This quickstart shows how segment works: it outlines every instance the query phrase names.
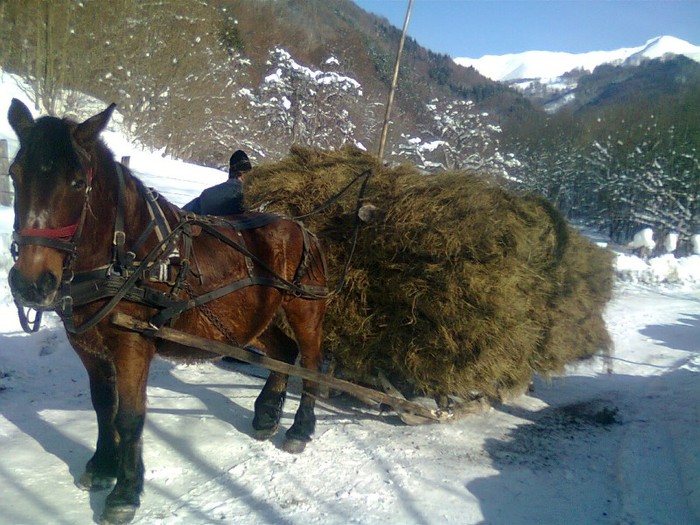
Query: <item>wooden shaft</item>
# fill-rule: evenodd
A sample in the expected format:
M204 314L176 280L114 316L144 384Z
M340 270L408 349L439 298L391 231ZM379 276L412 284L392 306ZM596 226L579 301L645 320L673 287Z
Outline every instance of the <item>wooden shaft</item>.
M154 337L221 355L233 357L244 362L260 366L276 372L299 377L326 385L337 390L356 396L371 399L378 403L383 403L395 409L403 410L434 421L444 421L450 416L441 414L419 404L368 388L312 370L289 364L231 345L165 327L158 329L146 322L138 320L126 314L116 312L111 319L113 324L129 330L140 332L145 336Z

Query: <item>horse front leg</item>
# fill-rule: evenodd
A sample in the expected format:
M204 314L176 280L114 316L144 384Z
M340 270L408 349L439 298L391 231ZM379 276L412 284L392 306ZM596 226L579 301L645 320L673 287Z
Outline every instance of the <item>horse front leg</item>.
M120 347L113 350L114 364L117 374L118 407L114 421L119 436L117 482L112 492L107 497L101 520L103 524L123 524L131 521L140 505L140 496L143 490L144 480L144 468L142 456L142 435L145 422L146 408L146 391L149 369L155 350L152 343L135 334L121 334L113 339L119 339Z
M113 487L117 475L118 461L117 443L118 439L115 423L118 401L116 385L116 372L113 364L109 358L78 349L78 354L89 376L91 399L96 414L98 426L98 435L95 453L86 465L85 471L78 481L78 486L86 490L101 490Z

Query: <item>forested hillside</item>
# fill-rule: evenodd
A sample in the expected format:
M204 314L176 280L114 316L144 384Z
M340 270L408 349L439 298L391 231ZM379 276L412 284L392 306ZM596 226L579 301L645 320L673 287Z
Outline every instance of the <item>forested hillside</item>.
M172 156L210 166L224 167L233 148L245 148L256 163L285 157L293 144L334 150L349 144L376 152L400 31L385 20L364 12L349 0L156 0L145 2L134 0L6 0L0 3L0 68L27 77L30 97L39 113L72 114L82 119L83 93L117 105L133 140ZM700 228L700 65L682 58L647 61L635 66L601 66L590 74L577 73L573 102L550 114L540 109L542 96L532 102L519 92L454 63L450 57L426 50L409 37L406 43L385 160L409 162L426 171L439 169L470 170L496 176L521 190L540 192L570 216L597 224L621 241L646 225L662 233L676 231L686 240Z
M137 140L178 157L220 166L234 145L252 150L254 158L277 158L285 154L293 143L335 148L351 142L370 148L377 142L400 33L386 21L365 13L349 0L273 1L269 0L153 1L122 0L111 2L96 0L10 0L0 3L0 62L5 70L28 75L38 96L37 107L49 112L78 110L70 98L70 92L85 92L107 101L115 101ZM432 117L425 104L435 97L445 100L470 101L493 111L495 120L507 114L515 106L530 107L521 95L468 69L456 65L449 57L433 53L407 39L391 137L394 151L402 134L413 134L432 127Z
M686 242L700 227L700 65L683 57L649 61L636 66L600 66L592 74L582 76L576 91L577 102L553 114L528 121L519 131L507 147L521 163L512 173L523 186L543 194L571 217L583 218L594 223L618 241L624 241L644 226L654 228L659 238L670 232L677 232Z

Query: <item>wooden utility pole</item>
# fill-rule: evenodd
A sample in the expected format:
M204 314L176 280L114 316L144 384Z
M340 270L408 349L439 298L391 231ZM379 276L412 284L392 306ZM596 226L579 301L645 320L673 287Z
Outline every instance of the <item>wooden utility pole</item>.
M378 156L379 161L382 163L388 131L390 116L397 84L401 58L408 26L414 2L414 0L409 0L409 2L403 27L396 59L395 64L393 78L387 102L383 126L380 141Z

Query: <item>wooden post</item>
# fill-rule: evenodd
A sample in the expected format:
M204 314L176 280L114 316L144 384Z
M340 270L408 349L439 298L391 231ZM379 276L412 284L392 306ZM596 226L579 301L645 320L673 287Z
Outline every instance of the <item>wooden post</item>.
M0 142L0 205L7 206L12 206L13 197L12 184L9 175L9 169L8 146L7 140L3 139Z
M381 164L383 160L386 140L387 138L391 111L393 104L394 97L398 81L398 77L400 66L401 57L403 49L408 26L414 2L414 0L409 0L405 19L396 58L393 77L386 108L383 126L381 134L380 143L378 154L378 159Z

